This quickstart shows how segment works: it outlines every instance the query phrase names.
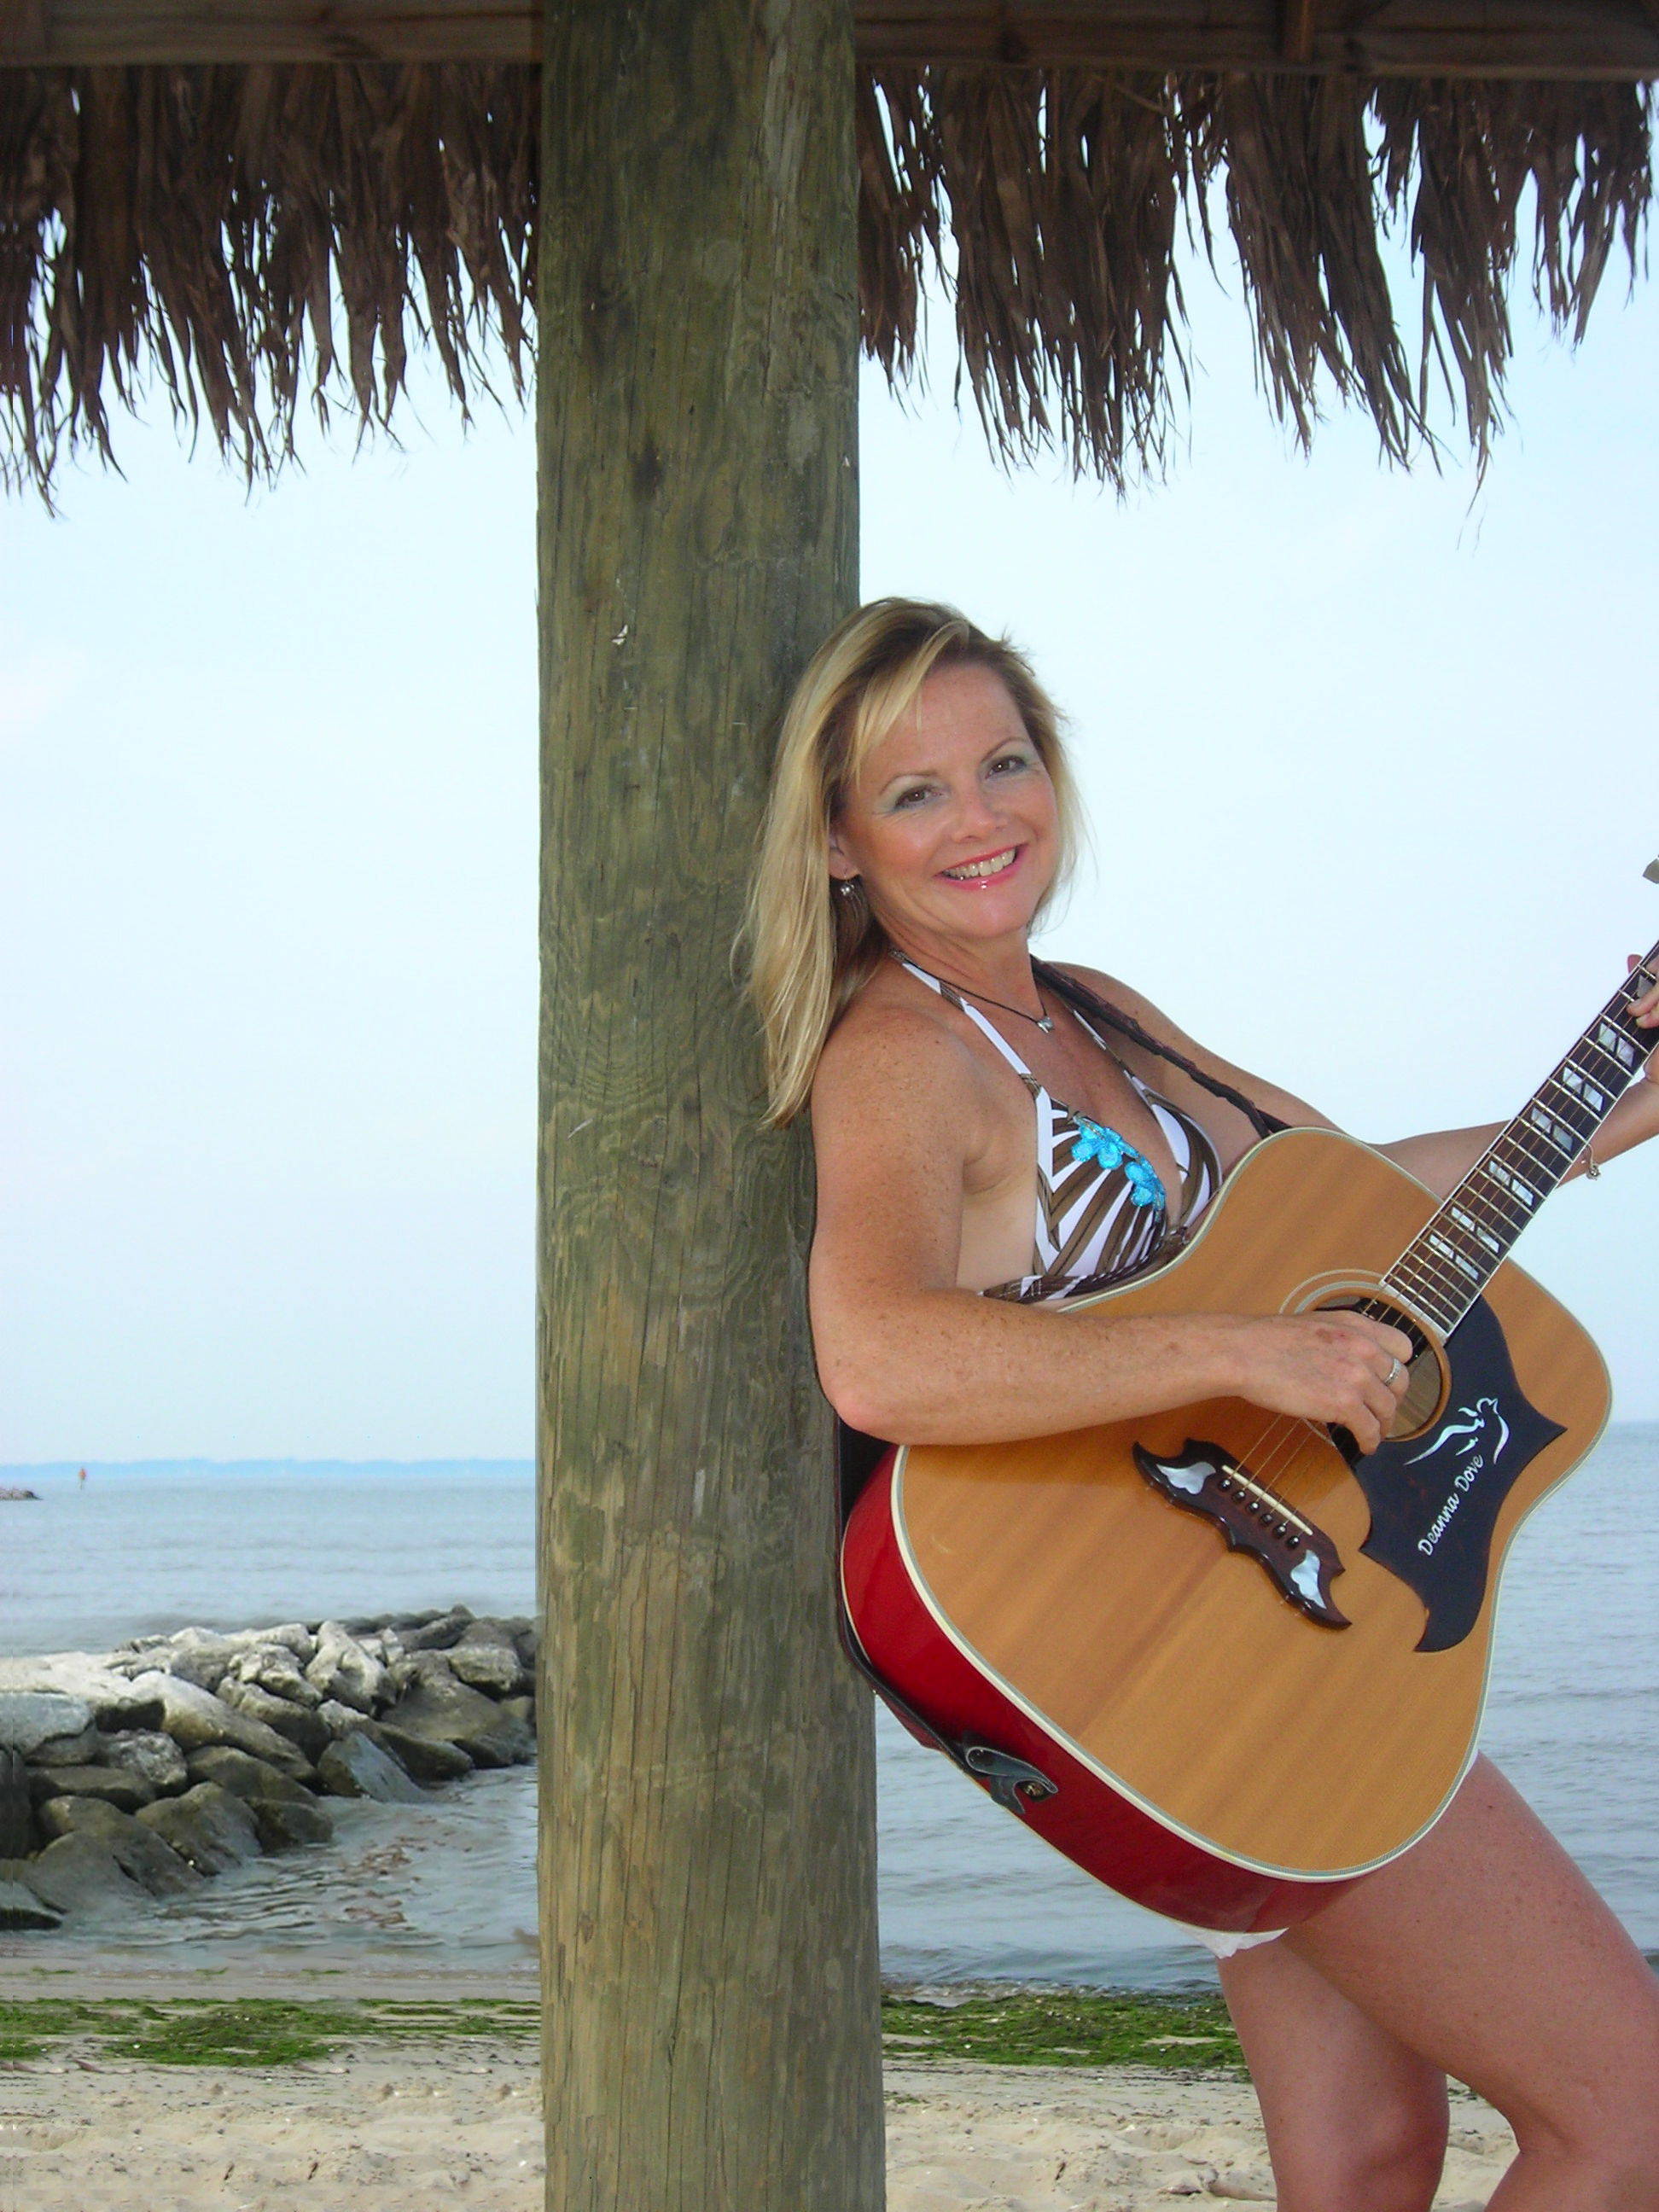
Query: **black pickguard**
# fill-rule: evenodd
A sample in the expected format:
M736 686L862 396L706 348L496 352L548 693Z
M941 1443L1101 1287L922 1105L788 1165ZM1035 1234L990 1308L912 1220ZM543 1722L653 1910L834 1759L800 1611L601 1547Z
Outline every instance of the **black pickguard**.
M1479 1615L1488 1585L1492 1536L1499 1510L1521 1472L1564 1430L1541 1415L1522 1395L1498 1322L1484 1298L1478 1300L1446 1343L1452 1385L1446 1409L1430 1431L1401 1442L1386 1442L1375 1452L1353 1462L1353 1473L1370 1504L1371 1525L1362 1552L1412 1588L1428 1610L1419 1651L1448 1650L1468 1637Z

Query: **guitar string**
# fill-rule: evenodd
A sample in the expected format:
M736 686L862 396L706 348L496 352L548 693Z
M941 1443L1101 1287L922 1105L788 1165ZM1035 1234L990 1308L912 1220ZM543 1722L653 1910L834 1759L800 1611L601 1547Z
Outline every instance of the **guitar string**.
M1358 1303L1357 1310L1370 1312L1370 1318L1387 1319L1389 1309L1408 1308L1414 1303L1433 1304L1424 1291L1450 1292L1465 1310L1485 1285L1473 1285L1436 1255L1418 1255L1418 1245L1426 1240L1429 1224L1382 1279L1378 1292ZM1280 1486L1291 1474L1310 1443L1331 1443L1319 1425L1300 1417L1279 1415L1270 1420L1238 1456L1243 1474L1278 1504L1296 1510ZM1500 1212L1494 1216L1491 1204L1474 1199L1468 1206L1472 1215L1478 1207L1491 1225L1494 1218L1513 1243L1528 1223L1515 1223ZM1413 1298L1411 1285L1395 1280L1407 1262L1413 1262L1425 1280ZM1522 1155L1535 1176L1549 1164L1526 1147ZM1483 1163L1479 1162L1452 1196L1462 1194ZM1508 1126L1490 1151L1510 1138ZM1525 1125L1516 1116L1516 1125L1524 1134Z
M1560 1148L1528 1122L1526 1108L1510 1119L1413 1243L1387 1272L1384 1281L1396 1280L1407 1267L1420 1279L1416 1285L1399 1281L1400 1290L1415 1289L1420 1300L1450 1290L1458 1320L1483 1289L1512 1244L1535 1215L1535 1206L1513 1218L1508 1200L1499 1199L1486 1170L1500 1150L1519 1155L1529 1175L1549 1187L1539 1193L1540 1200L1550 1194L1594 1137L1634 1076L1592 1034L1600 1023L1609 1022L1641 1050L1644 1040L1632 1037L1622 1015L1652 975L1659 949L1656 947L1620 984L1568 1053L1534 1092L1528 1104L1537 1103L1577 1140L1578 1149L1562 1160ZM1454 1262L1445 1261L1426 1242L1434 1222L1447 1214L1455 1201L1472 1217L1505 1233L1505 1249L1483 1267L1483 1280L1474 1284ZM1598 1110L1562 1083L1561 1070L1591 1054L1607 1061L1620 1081L1620 1090ZM1594 1125L1587 1136L1574 1127L1571 1115L1575 1106L1589 1113ZM1558 1110L1543 1095L1552 1084L1572 1104ZM1594 1079L1605 1097L1613 1078ZM1513 1158L1499 1162L1513 1173ZM1448 1224L1459 1243L1455 1224Z
M1484 1170L1502 1146L1518 1151L1531 1173L1550 1185L1540 1196L1547 1198L1565 1177L1565 1168L1540 1147L1551 1141L1528 1126L1524 1108L1504 1127L1381 1279L1378 1292L1358 1303L1357 1310L1384 1320L1389 1310L1436 1303L1431 1294L1450 1292L1460 1321L1533 1218L1535 1207L1516 1221L1490 1187ZM1297 1511L1279 1487L1310 1446L1332 1445L1326 1426L1302 1417L1279 1414L1271 1419L1234 1460L1245 1477L1279 1506ZM1483 1269L1483 1281L1474 1283L1428 1246L1428 1233L1456 1201L1474 1218L1505 1233L1506 1249ZM1569 1169L1589 1144L1634 1075L1614 1061L1626 1079L1619 1093L1594 1115L1594 1127L1588 1138L1580 1134L1564 1114L1549 1106L1540 1095L1551 1083L1579 1104L1585 1103L1560 1082L1560 1071L1576 1057L1574 1048L1531 1096L1579 1141L1579 1152L1567 1157ZM1598 1016L1630 1035L1615 1008L1620 999L1629 1006L1643 987L1642 977L1655 978L1659 950L1657 945L1614 993ZM1396 1279L1407 1267L1423 1279L1416 1286ZM1580 1045L1589 1042L1594 1023L1581 1033ZM1604 1060L1612 1058L1598 1042L1591 1046ZM1605 1094L1609 1082L1602 1078L1597 1085Z

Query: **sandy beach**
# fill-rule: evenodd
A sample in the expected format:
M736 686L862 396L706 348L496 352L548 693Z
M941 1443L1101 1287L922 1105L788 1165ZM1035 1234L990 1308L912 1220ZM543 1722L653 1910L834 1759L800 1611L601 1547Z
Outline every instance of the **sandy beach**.
M500 2212L541 2212L542 2160L534 2045L522 2039L392 2048L365 2045L327 2060L235 2071L132 2064L68 2045L0 2069L0 2208L16 2212L422 2212L468 2202ZM1272 2204L1274 2197L1252 2095L1243 2081L1120 2069L1086 2070L929 2063L887 2070L889 2207L904 2212L1146 2212L1186 2197ZM1486 2106L1463 2097L1454 2105L1453 2147L1437 2206L1464 2212L1484 2206L1513 2149L1508 2130Z

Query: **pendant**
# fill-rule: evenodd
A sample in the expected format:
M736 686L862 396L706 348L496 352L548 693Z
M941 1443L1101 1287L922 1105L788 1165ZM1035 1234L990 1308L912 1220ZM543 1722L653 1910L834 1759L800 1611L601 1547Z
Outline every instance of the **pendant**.
M1036 1022L1036 1025L1042 1034L1051 1034L1054 1027L1052 1018L1044 1016Z

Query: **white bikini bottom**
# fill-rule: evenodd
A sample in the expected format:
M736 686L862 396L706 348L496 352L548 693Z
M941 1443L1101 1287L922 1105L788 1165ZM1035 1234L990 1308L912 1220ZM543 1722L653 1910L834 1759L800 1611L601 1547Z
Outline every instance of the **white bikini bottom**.
M1244 1950L1276 1941L1287 1931L1284 1929L1252 1932L1237 1932L1211 1929L1170 1919L1170 1925L1210 1951L1218 1960L1229 1958Z

